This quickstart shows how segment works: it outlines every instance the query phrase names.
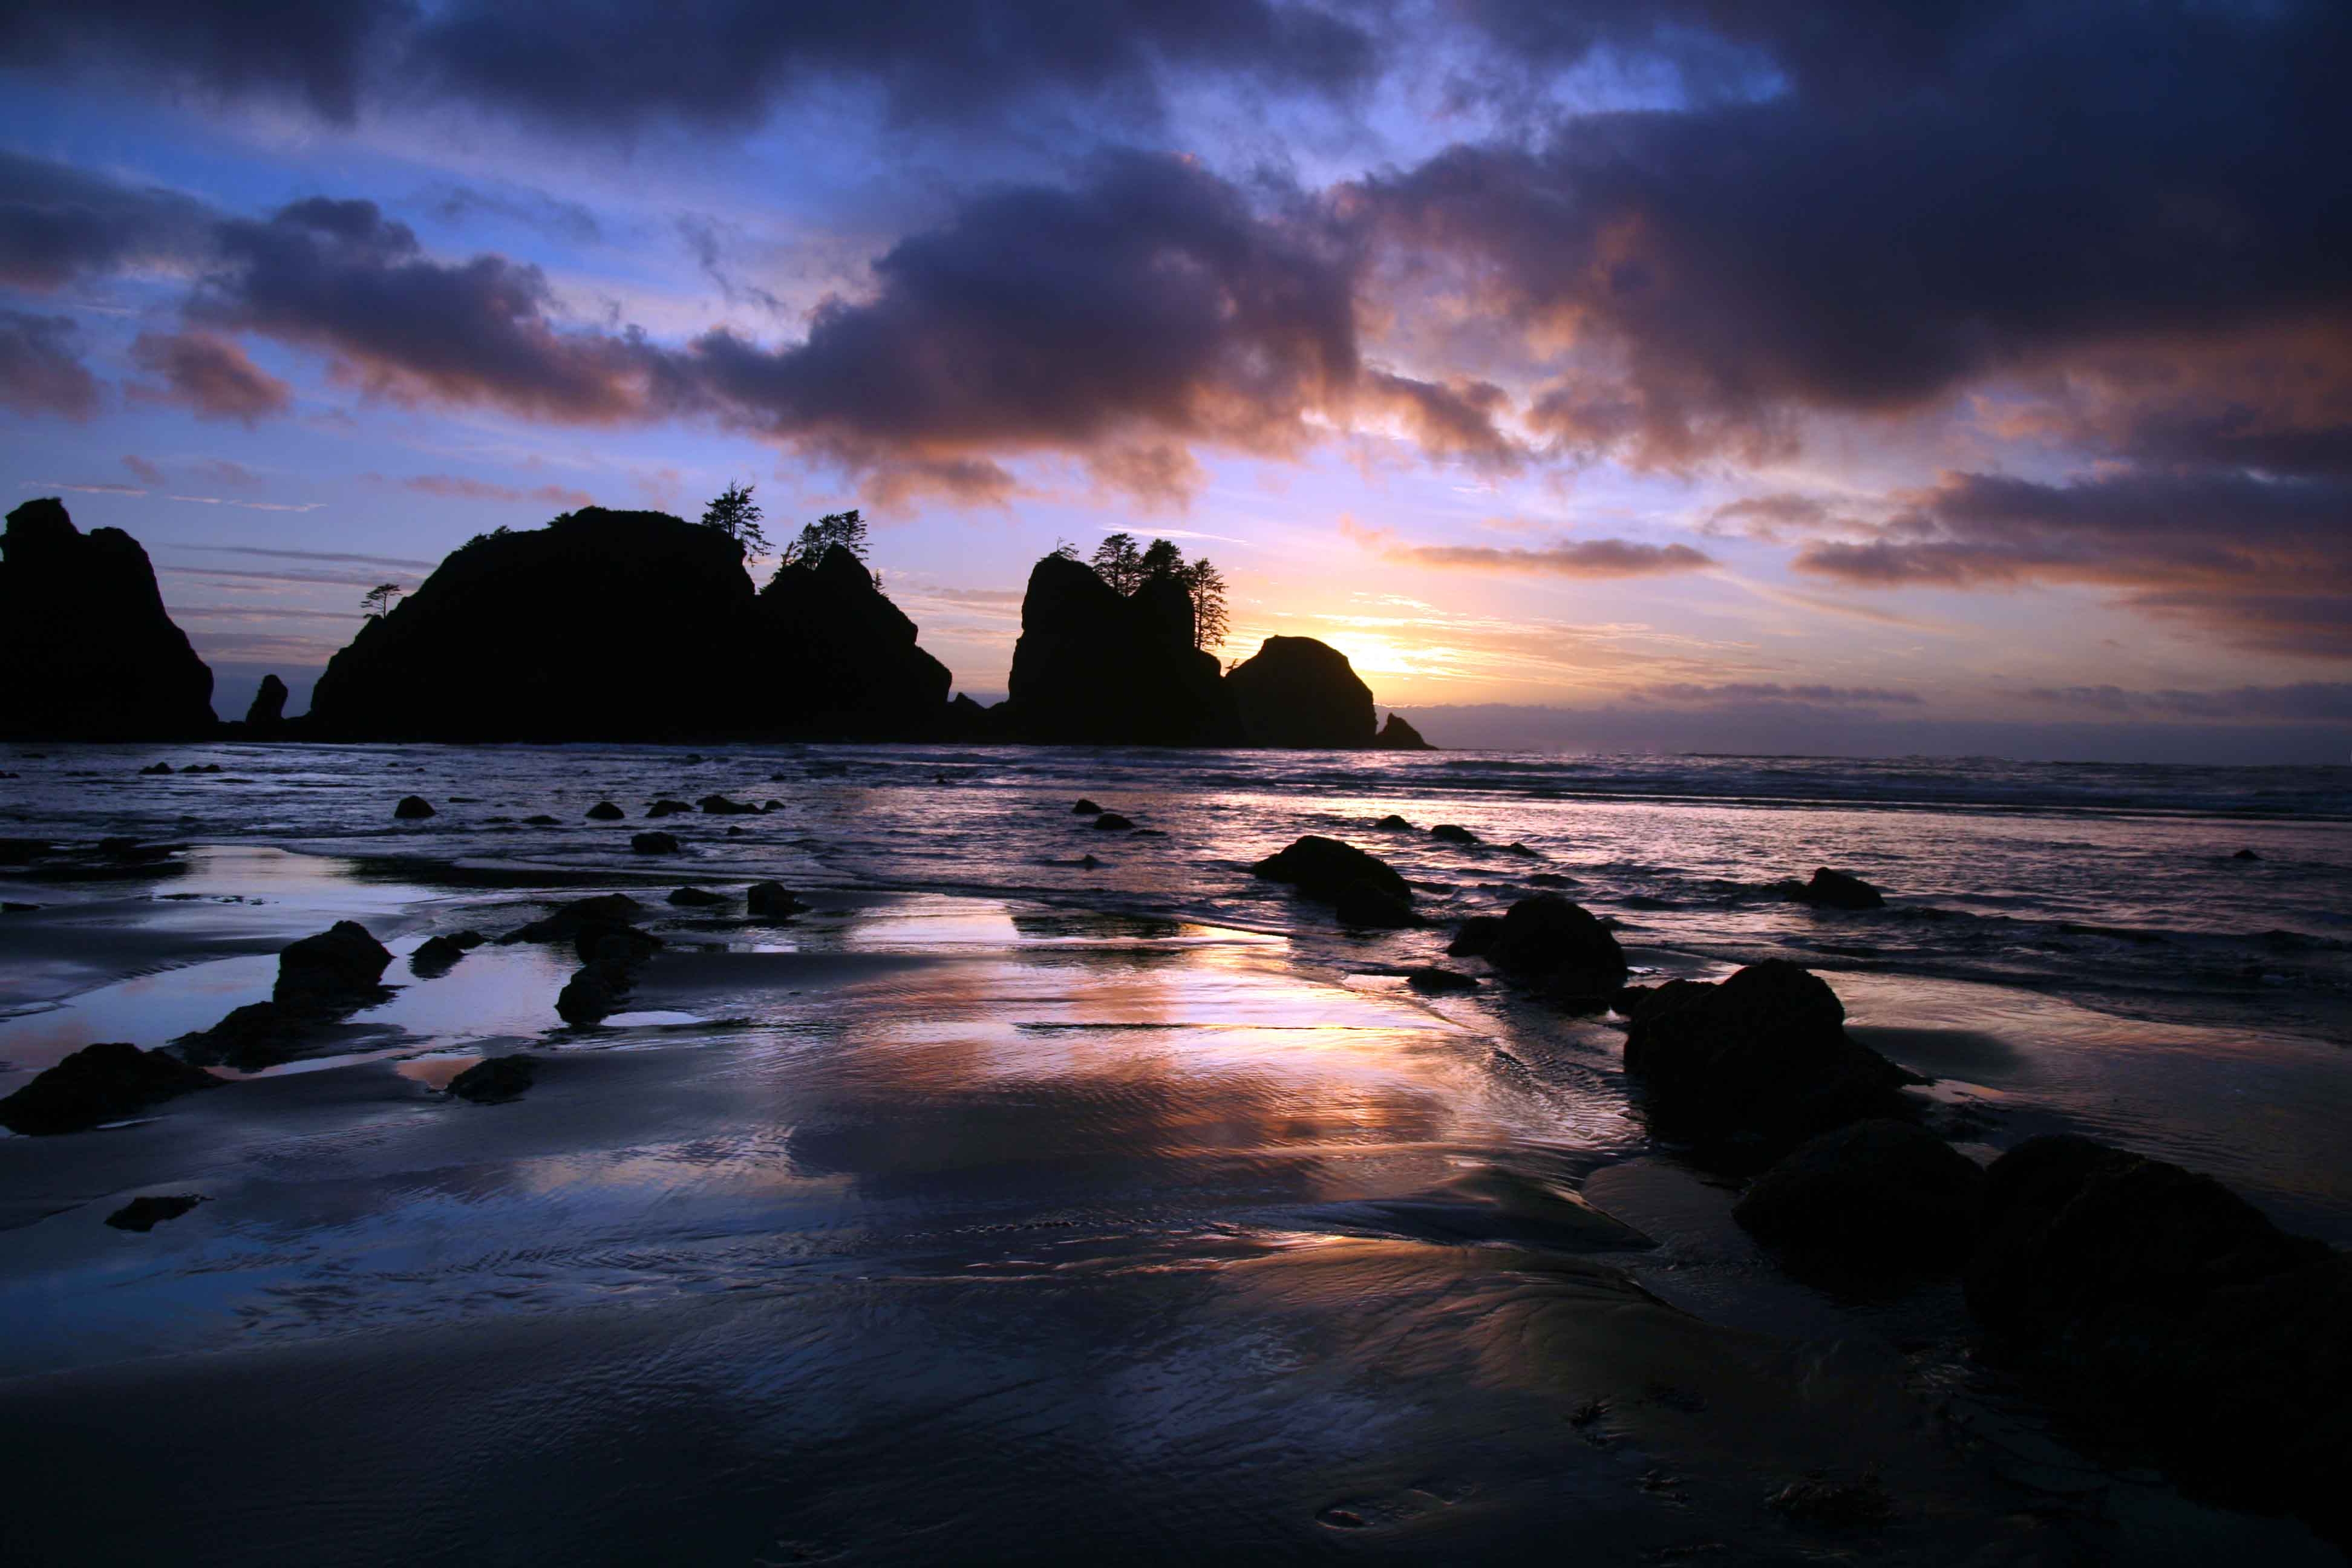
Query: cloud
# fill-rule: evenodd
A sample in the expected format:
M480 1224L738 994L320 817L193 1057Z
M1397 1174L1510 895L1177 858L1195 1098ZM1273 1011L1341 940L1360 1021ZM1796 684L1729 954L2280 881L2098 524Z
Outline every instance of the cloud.
M2026 695L2037 701L2063 708L2084 709L2105 714L2163 715L2206 720L2352 721L2352 682L2305 682L2278 686L2246 686L2219 690L2162 689L2135 692L2112 685L2031 689Z
M523 489L458 476L430 474L415 476L396 481L402 489L445 498L506 502L537 502L572 510L594 504L589 492L552 484ZM376 483L394 483L379 474L366 477Z
M322 552L289 548L230 545L186 544L177 548L213 552L369 566L423 573L436 569L437 563L412 558L401 558L362 553Z
M61 163L0 150L0 284L52 292L79 277L143 267L188 268L207 251L216 214L192 198L155 187L136 188ZM0 58L5 58L8 24L0 23Z
M2352 513L2352 482L2328 479L2266 479L2234 474L2120 474L2056 485L1997 475L1958 472L1929 490L1897 499L1906 503L1867 541L1815 541L1796 556L1796 569L1864 588L1984 588L2041 584L2084 584L2121 589L2127 605L2209 626L2240 646L2268 651L2336 657L2352 653L2352 548L2343 523Z
M250 427L264 417L284 412L292 404L289 385L255 364L238 344L211 332L193 331L174 333L142 332L131 344L131 360L142 369L163 377L163 387L131 383L126 389L133 399L180 405L204 418L237 420Z
M159 487L165 481L163 472L155 464L134 455L126 455L121 460L123 467L148 486Z
M1596 579L1660 575L1706 569L1715 563L1706 554L1681 543L1659 545L1612 538L1559 542L1536 549L1453 545L1416 545L1397 541L1390 531L1370 528L1342 520L1342 534L1395 562L1442 568Z
M78 331L73 319L63 316L45 316L0 308L0 406L26 416L55 415L85 421L99 412L100 385L73 350L72 342Z
M1916 692L1880 688L1853 688L1822 684L1738 683L1707 684L1675 683L1650 686L1632 693L1634 699L1675 703L1795 703L1834 706L1920 706L1924 700Z

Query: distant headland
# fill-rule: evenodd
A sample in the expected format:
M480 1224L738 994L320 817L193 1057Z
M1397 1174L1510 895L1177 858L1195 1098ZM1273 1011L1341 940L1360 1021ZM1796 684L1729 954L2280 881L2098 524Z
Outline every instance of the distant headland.
M951 692L952 678L865 563L866 525L855 510L817 520L784 545L769 582L755 590L745 563L766 544L749 488L730 487L697 523L663 512L582 508L537 529L481 533L450 554L412 592L387 583L367 595L368 618L318 678L308 714L286 715L287 686L270 675L243 721L222 722L211 706L213 675L164 610L152 565L135 539L114 528L80 532L58 498L29 500L10 512L0 542L0 739L131 741L218 739L476 742L760 741L956 742L1221 747L1433 749L1396 714L1381 727L1371 692L1339 650L1311 637L1273 636L1249 658L1222 671L1212 650L1224 633L1223 582L1207 560L1187 562L1171 542L1112 534L1088 563L1066 545L1037 562L1028 579L1006 700L988 707Z

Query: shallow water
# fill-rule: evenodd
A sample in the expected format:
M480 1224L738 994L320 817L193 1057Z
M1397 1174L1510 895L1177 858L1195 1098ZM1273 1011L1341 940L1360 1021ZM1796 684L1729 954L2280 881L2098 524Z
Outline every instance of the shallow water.
M394 993L318 1056L87 1136L0 1140L0 1431L36 1507L0 1522L12 1561L866 1562L1394 1554L1494 1561L1575 1542L1591 1561L1776 1562L1854 1552L1923 1563L2335 1561L2299 1528L2189 1503L2142 1473L2081 1459L1968 1364L1949 1287L1861 1299L1785 1275L1727 1221L1732 1193L1649 1144L1620 1073L1621 1030L1481 992L1425 1001L1400 975L1443 947L1442 930L1350 939L1244 868L1298 832L1340 830L1405 868L1435 914L1498 909L1542 872L1620 921L1638 966L1693 975L1783 952L1829 972L1863 1038L1937 1077L1937 1114L1982 1155L2038 1131L2075 1126L2213 1171L2289 1224L2352 1242L2352 1105L2342 1052L2344 832L2326 778L2271 787L2272 816L2191 815L2181 780L2084 784L2039 803L1759 802L1760 763L1683 768L1675 798L1558 795L1582 775L1497 761L792 749L688 763L681 752L239 747L162 753L235 770L190 779L124 776L155 753L100 748L26 761L4 833L84 839L122 831L203 845L144 879L8 887L41 910L0 920L0 1089L90 1039L160 1044L268 992L275 948L336 918L360 918L394 948ZM430 931L500 931L616 879L639 888L668 944L607 1027L564 1029L551 1005L573 960L555 947L488 945L430 978L405 959ZM1761 1500L1800 1473L1876 1464L1897 1501L1895 1523L1860 1538L1792 1527ZM714 792L785 804L759 818L672 817L687 853L647 864L625 847L650 800ZM1820 916L1758 891L1820 862L1883 880L1895 907L1874 916ZM681 879L732 890L752 877L782 877L813 910L772 927L661 903ZM473 1059L521 1047L545 1063L520 1101L475 1107L437 1090ZM1535 847L1538 859L1368 831L1389 810ZM98 1223L137 1193L201 1192L209 1201L145 1236ZM1097 833L1067 811L1083 793L1167 837ZM393 798L475 796L414 829L392 825ZM1866 784L1883 796L1958 789L1950 768ZM633 813L614 828L576 820L606 794ZM544 809L566 825L539 831L482 820ZM154 1506L107 1506L126 1468Z

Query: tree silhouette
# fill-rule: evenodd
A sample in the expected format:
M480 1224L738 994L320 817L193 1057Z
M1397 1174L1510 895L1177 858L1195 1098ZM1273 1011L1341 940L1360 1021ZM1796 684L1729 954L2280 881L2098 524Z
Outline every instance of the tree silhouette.
M1225 584L1219 570L1205 556L1177 569L1191 595L1194 613L1194 646L1208 651L1223 644L1229 628Z
M362 604L366 618L374 619L388 614L395 600L405 592L398 583L386 582L374 586L362 596Z
M770 543L760 525L763 513L752 498L754 486L730 484L722 493L709 503L701 519L701 525L719 531L736 542L747 557L766 552Z
M1122 531L1108 535L1097 548L1091 564L1102 580L1121 595L1130 595L1145 579L1142 556L1134 536Z

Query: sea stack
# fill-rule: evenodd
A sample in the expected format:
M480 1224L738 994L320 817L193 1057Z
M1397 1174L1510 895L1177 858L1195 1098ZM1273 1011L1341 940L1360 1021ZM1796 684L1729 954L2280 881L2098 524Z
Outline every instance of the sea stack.
M111 527L80 532L58 499L29 500L9 513L0 542L0 737L107 741L195 739L215 731L217 721L210 703L214 676L165 612L149 559L133 537Z
M1038 561L1029 579L1023 606L1023 630L1013 658L1007 707L1011 731L1022 740L1047 743L1186 745L1228 745L1239 740L1239 728L1213 655L1193 647L1193 610L1184 585L1166 576L1147 580L1130 595L1123 595L1081 562L1055 553Z
M1267 638L1256 654L1224 677L1245 742L1254 746L1290 748L1364 748L1374 744L1376 716L1371 691L1353 670L1347 656L1319 640L1307 637L1277 636Z
M951 679L949 668L917 645L918 626L880 591L865 563L845 548L835 544L817 561L782 567L757 597L758 637L763 667L793 673L770 698L782 700L772 716L784 729L849 738L904 738L929 735L942 728Z

